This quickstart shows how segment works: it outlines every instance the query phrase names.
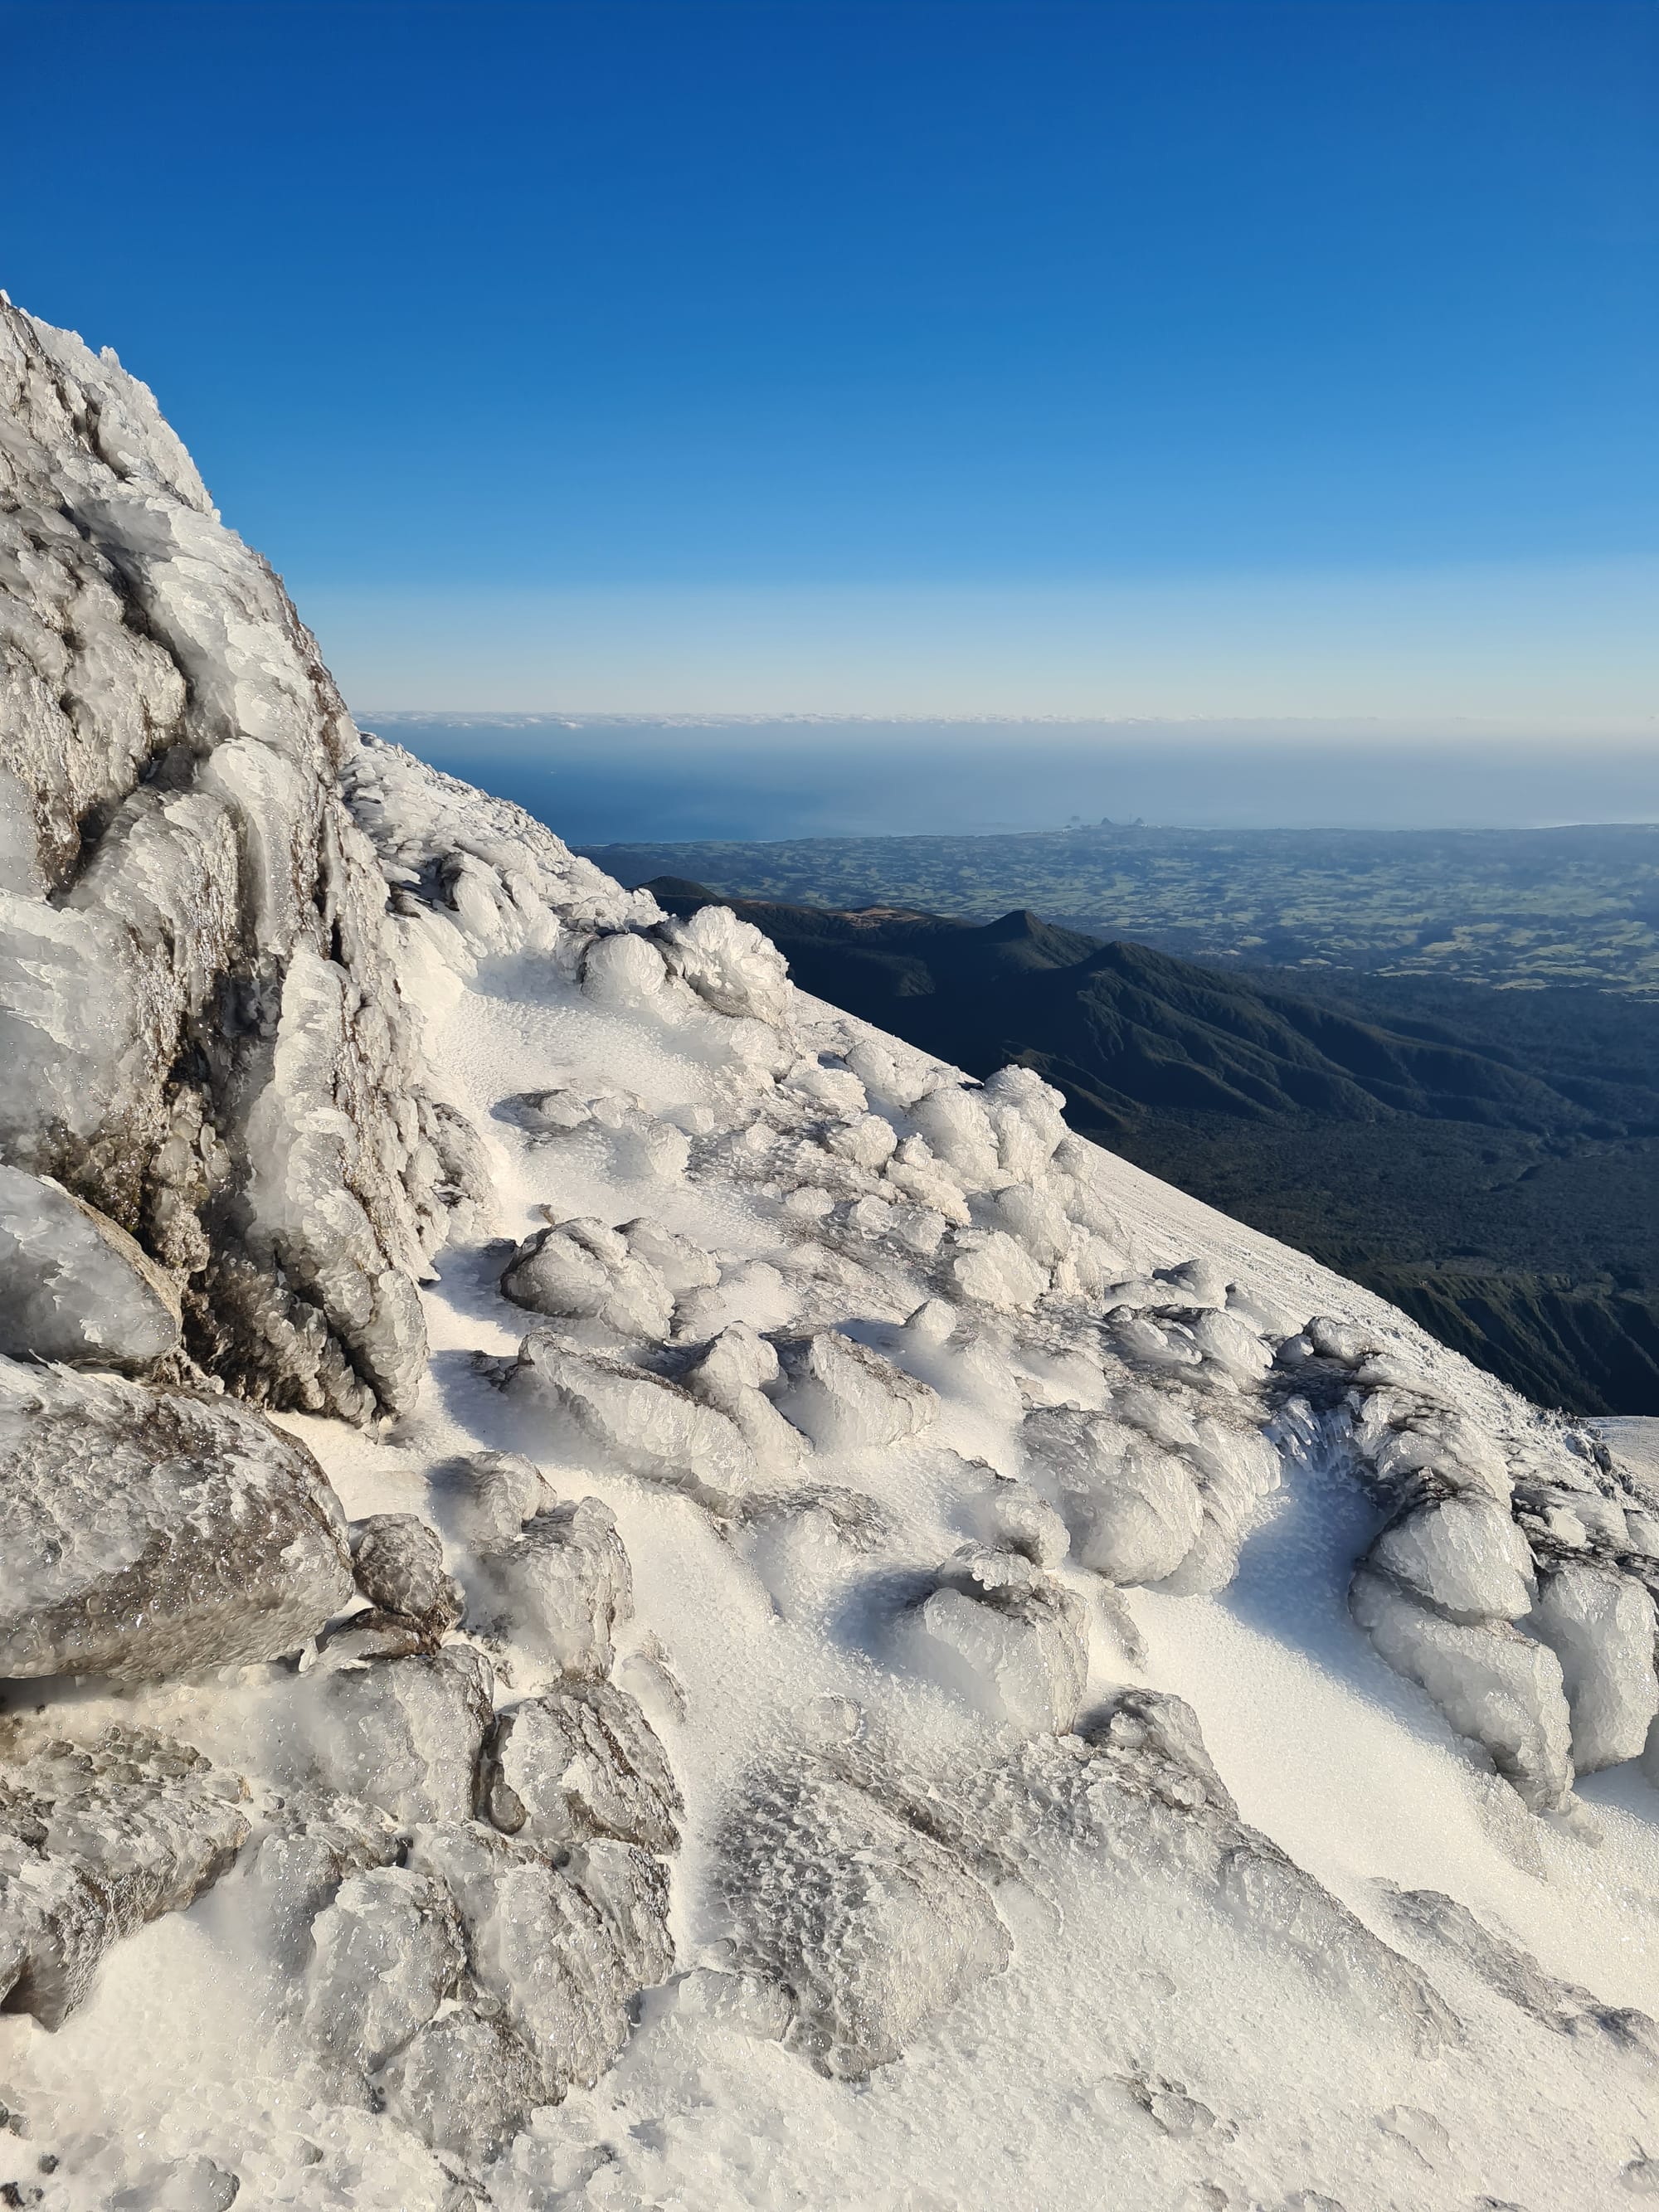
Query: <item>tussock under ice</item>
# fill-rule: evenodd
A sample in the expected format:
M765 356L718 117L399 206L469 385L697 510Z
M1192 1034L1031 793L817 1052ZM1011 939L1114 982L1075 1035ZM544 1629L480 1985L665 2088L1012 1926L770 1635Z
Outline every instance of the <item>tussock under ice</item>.
M82 485L74 554L9 541L40 625L52 565L152 610L89 711L108 736L94 774L30 684L0 961L31 978L91 958L116 907L70 850L122 809L209 867L234 925L211 943L125 903L131 972L151 972L138 1123L54 1120L47 1059L15 1083L3 1199L44 1291L7 1303L0 1531L56 1644L7 1615L14 1683L0 1727L0 2184L46 2206L887 2211L1021 2207L1613 2207L1659 2188L1659 1755L1650 1753L1659 1492L1643 1432L1577 1427L1522 1404L1370 1296L1074 1137L1055 1091L1017 1067L981 1086L794 990L775 950L723 908L669 923L522 815L343 726L315 671L286 726L259 706L303 638L274 584L220 526L141 386L14 314L22 371L82 395L25 410L52 482ZM264 994L234 1081L185 1054L167 1088L185 951L212 989ZM270 856L283 848L350 905L337 931L283 907ZM210 1390L216 1348L276 1424ZM217 1337L201 1304L221 1279L244 1285ZM75 1051L64 995L23 1009Z

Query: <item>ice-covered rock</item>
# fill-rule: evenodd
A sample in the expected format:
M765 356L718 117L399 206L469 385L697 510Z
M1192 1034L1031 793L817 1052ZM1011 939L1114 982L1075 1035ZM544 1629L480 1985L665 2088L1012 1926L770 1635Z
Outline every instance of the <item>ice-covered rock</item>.
M1449 1620L1390 1579L1363 1569L1355 1575L1350 1591L1350 1609L1389 1665L1425 1689L1455 1730L1486 1747L1497 1768L1535 1810L1557 1809L1567 1802L1571 1790L1571 1726L1561 1665L1553 1651L1502 1620L1462 1626Z
M424 1329L414 1283L447 1232L449 1205L477 1167L433 1101L394 967L384 882L338 786L357 736L313 646L269 567L227 530L150 394L113 362L0 301L0 410L7 419L1 597L12 863L0 927L0 1146L13 1166L53 1176L135 1237L151 1257L184 1279L185 1334L194 1357L254 1397L356 1416L409 1402L424 1365Z
M440 1651L313 1674L296 1685L306 1765L329 1789L377 1804L401 1824L468 1820L474 1810L480 1753L493 1717L491 1668L481 1654L465 1645L448 1645Z
M1538 1600L1525 1626L1553 1651L1560 1663L1571 1717L1572 1761L1577 1773L1586 1774L1640 1755L1659 1707L1659 1679L1655 1668L1655 1601L1643 1585L1600 1561L1562 1560L1540 1578Z
M356 1585L372 1607L413 1627L422 1642L436 1644L460 1619L465 1601L460 1586L445 1567L442 1544L434 1528L416 1514L374 1514L351 1525L351 1547Z
M787 1025L791 1006L787 962L769 939L726 907L710 904L699 908L685 920L671 919L658 925L653 933L671 971L682 978L704 1003L721 1014L753 1018L776 1028Z
M410 1866L442 1880L464 1915L472 1976L495 2010L521 2037L536 2063L542 2101L557 2101L572 2086L592 2082L628 2037L628 2006L641 1985L636 1972L644 1953L617 1916L618 1899L598 1902L579 1879L584 1861L560 1870L527 1845L476 1824L419 1827L410 1844ZM657 1957L672 1959L663 1927ZM660 1893L641 1889L635 1899L651 1898L650 1912Z
M453 1992L466 1964L459 1915L446 1887L430 1877L392 1865L349 1876L312 1925L313 1954L305 1978L304 2021L312 2040L331 2056L371 2070L410 2041Z
M465 1455L444 1464L438 1472L448 1522L459 1540L482 1550L516 1537L525 1523L548 1502L540 1472L532 1461L521 1455L495 1451Z
M390 1814L368 1800L307 1787L287 1794L255 1846L243 1856L236 1879L251 1898L252 1925L267 1939L273 1955L298 1969L310 1955L310 1925L350 1875L394 1863L401 1848L400 1830Z
M1066 1730L1075 1719L1088 1674L1087 1626L1082 1601L1020 1553L969 1546L942 1569L939 1584L908 1617L906 1645L919 1668L991 1718L1026 1733Z
M179 1348L182 1314L177 1284L112 1220L51 1179L0 1164L0 1354L141 1371Z
M783 1370L776 1346L744 1322L734 1322L723 1328L681 1372L679 1379L686 1389L729 1418L743 1436L762 1471L775 1475L790 1474L803 1461L809 1448L805 1437L766 1394L780 1386Z
M678 1849L680 1798L666 1755L635 1699L607 1682L590 1682L524 1701L498 1717L485 1756L480 1802L496 1827L556 1853L595 1838L610 1837L661 1853Z
M501 1277L501 1291L514 1303L548 1317L594 1320L624 1337L658 1340L667 1337L673 1316L674 1294L654 1267L635 1249L623 1234L594 1219L573 1218L537 1231L519 1246Z
M597 936L587 947L581 963L581 988L597 1005L614 1011L667 1018L674 1006L668 969L656 944L643 934L625 931Z
M538 2106L547 2101L539 2066L524 2039L503 2020L459 2008L434 2017L390 2058L375 2081L390 2113L441 2154L457 2160L465 2171L477 2172L507 2145Z
M1371 1545L1366 1563L1374 1572L1388 1576L1452 1620L1465 1622L1522 1620L1534 1604L1535 1587L1530 1549L1507 1510L1494 1499L1474 1493L1456 1494L1418 1506L1382 1532Z
M611 1668L613 1630L632 1614L632 1589L629 1563L611 1507L592 1498L549 1506L533 1515L511 1538L481 1549L478 1578L490 1616L506 1625L529 1650L570 1676L599 1679Z
M280 1656L301 1644L354 1595L343 1513L311 1453L252 1411L222 1398L0 1361L0 1678L86 1673L137 1679Z
M781 1372L770 1393L778 1409L821 1450L846 1450L897 1443L926 1429L936 1419L939 1400L932 1389L870 1347L833 1329L803 1337L787 1336L775 1340Z
M945 1242L951 1282L960 1295L972 1303L999 1311L1021 1311L1031 1307L1049 1286L1049 1270L1035 1259L1022 1243L1001 1230L966 1229L951 1231Z
M144 1731L112 1728L88 1747L56 1739L21 1765L0 1769L0 2004L55 2029L86 1996L100 1961L113 1944L149 1921L187 1905L231 1867L249 1832L240 1778L216 1771L197 1751Z
M623 1224L620 1231L632 1256L659 1276L676 1297L719 1283L721 1271L718 1261L692 1240L672 1231L646 1216Z
M988 1892L950 1851L861 1790L823 1769L804 1766L756 1783L726 1826L715 1875L741 1963L790 1991L797 2008L790 2039L831 2073L856 2076L897 2058L923 2024L981 1979L1006 1967L1013 1946Z
M1073 1557L1113 1583L1126 1585L1161 1582L1180 1566L1198 1540L1204 1515L1197 1472L1188 1460L1107 1413L1066 1407L1036 1410L1026 1418L1020 1442L1028 1474L1054 1499L1071 1534Z
M534 1437L556 1451L596 1452L612 1468L690 1491L716 1504L728 1502L751 1486L757 1470L752 1450L731 1419L670 1379L619 1358L573 1346L551 1335L533 1334L524 1340L517 1359L502 1373L501 1388Z

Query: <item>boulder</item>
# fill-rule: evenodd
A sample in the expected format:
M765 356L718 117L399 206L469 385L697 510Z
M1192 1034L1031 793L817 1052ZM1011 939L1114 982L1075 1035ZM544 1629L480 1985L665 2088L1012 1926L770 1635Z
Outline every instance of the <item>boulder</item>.
M942 1685L993 1719L1029 1734L1067 1730L1074 1721L1086 1682L1088 1664L1087 1623L1081 1601L1018 1552L969 1547L946 1565L937 1589L908 1617L908 1642L917 1664Z
M1536 1594L1532 1558L1526 1539L1504 1506L1491 1497L1479 1492L1452 1495L1416 1506L1382 1531L1372 1543L1366 1564L1375 1571L1388 1576L1455 1621L1519 1620L1530 1611Z
M465 1601L459 1585L445 1568L441 1542L434 1528L413 1514L379 1514L352 1523L350 1537L356 1588L375 1610L415 1628L422 1640L434 1645L459 1621Z
M1656 1607L1646 1588L1600 1561L1563 1561L1540 1578L1538 1601L1526 1625L1554 1652L1560 1663L1571 1715L1572 1759L1578 1774L1591 1772L1640 1755L1659 1707L1659 1679L1655 1668Z
M496 1827L555 1852L605 1836L662 1853L676 1850L679 1841L676 1819L681 1802L666 1755L635 1700L609 1683L593 1681L523 1701L498 1717L486 1753L480 1802Z
M0 1678L84 1673L137 1679L273 1659L300 1647L354 1595L343 1514L323 1473L305 1447L234 1401L0 1361Z
M1197 1472L1189 1459L1108 1413L1063 1407L1035 1410L1024 1421L1020 1440L1028 1473L1054 1500L1071 1534L1073 1557L1120 1586L1157 1583L1176 1571L1197 1542L1204 1516Z
M816 1765L803 1765L755 1785L735 1810L720 1842L717 1879L738 1964L791 1991L797 2008L792 2039L830 2074L855 2077L897 2058L921 2026L984 1978L1006 1968L1013 1948L987 1888L948 1850L851 1784Z
M1535 1811L1559 1809L1569 1802L1571 1790L1571 1724L1560 1663L1553 1651L1503 1621L1470 1625L1450 1622L1386 1577L1362 1567L1351 1584L1350 1609L1388 1664L1425 1690L1455 1730L1486 1747L1497 1768Z
M312 1925L313 1954L305 1974L304 2023L313 2041L332 2057L372 2070L411 2039L454 1991L466 1963L459 1917L447 1888L434 1879L394 1865L349 1875Z
M608 1673L613 1655L612 1631L632 1615L632 1588L628 1559L611 1508L592 1498L552 1506L534 1515L510 1540L480 1553L479 1583L485 1605L535 1654L570 1676L600 1678Z
M86 1996L100 1959L118 1940L161 1915L185 1907L230 1869L250 1831L240 1778L217 1771L196 1751L145 1731L112 1727L88 1748L58 1740L0 1778L0 2002L6 2010L29 2012L47 2028L56 2028Z
M328 1788L379 1806L401 1825L470 1819L474 1807L479 1754L492 1717L493 1672L481 1653L459 1644L430 1654L377 1661L307 1677L298 1685L305 1752L313 1774Z
M673 1318L674 1294L653 1265L633 1249L623 1234L595 1219L574 1218L538 1231L519 1246L501 1278L503 1294L518 1305L551 1318L592 1320L625 1337L659 1342L668 1335Z
M550 1449L598 1452L612 1468L688 1490L713 1504L727 1504L751 1486L757 1471L752 1450L731 1420L674 1382L625 1360L575 1348L547 1334L526 1337L517 1358L502 1376L501 1388L538 1440L545 1437Z
M182 1334L179 1286L115 1221L48 1179L0 1164L0 1353L14 1358L141 1370L178 1349Z
M833 1451L892 1444L919 1433L936 1419L939 1402L933 1389L868 1346L835 1330L823 1330L806 1336L775 1339L781 1376L771 1393L775 1406L820 1449Z
M467 2171L477 2172L506 2147L537 2106L546 2101L538 2065L522 2039L503 2021L457 2009L429 2021L386 2064L375 2082L392 2117L424 2140L439 2154L454 2159Z

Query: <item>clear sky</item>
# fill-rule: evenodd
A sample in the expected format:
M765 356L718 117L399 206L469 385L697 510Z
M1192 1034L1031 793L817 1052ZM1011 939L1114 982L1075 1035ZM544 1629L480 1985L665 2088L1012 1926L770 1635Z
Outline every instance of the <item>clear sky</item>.
M1620 0L604 0L600 5L0 0L0 279L20 303L117 351L154 386L231 520L283 570L356 706L1186 716L1372 715L1655 728L1659 11Z

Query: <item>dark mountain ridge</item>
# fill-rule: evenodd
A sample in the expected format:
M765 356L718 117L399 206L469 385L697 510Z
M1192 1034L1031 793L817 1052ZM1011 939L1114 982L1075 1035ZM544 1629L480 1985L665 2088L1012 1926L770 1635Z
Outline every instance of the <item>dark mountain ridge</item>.
M1140 1165L1376 1288L1460 1351L1533 1395L1579 1413L1659 1412L1659 1262L1654 1227L1659 1164L1659 1011L1620 1000L1620 1023L1595 1038L1601 1058L1574 1050L1572 1016L1534 997L1589 999L1589 994L1505 994L1401 979L1355 978L1353 996L1329 973L1309 991L1291 988L1273 971L1217 970L1127 940L1102 940L1020 909L981 925L892 906L839 910L721 896L686 878L657 878L648 886L665 906L683 914L714 899L732 907L781 946L800 986L978 1074L1018 1059L1065 1091L1073 1122ZM1627 1042L1622 1061L1607 1058L1615 1034Z

